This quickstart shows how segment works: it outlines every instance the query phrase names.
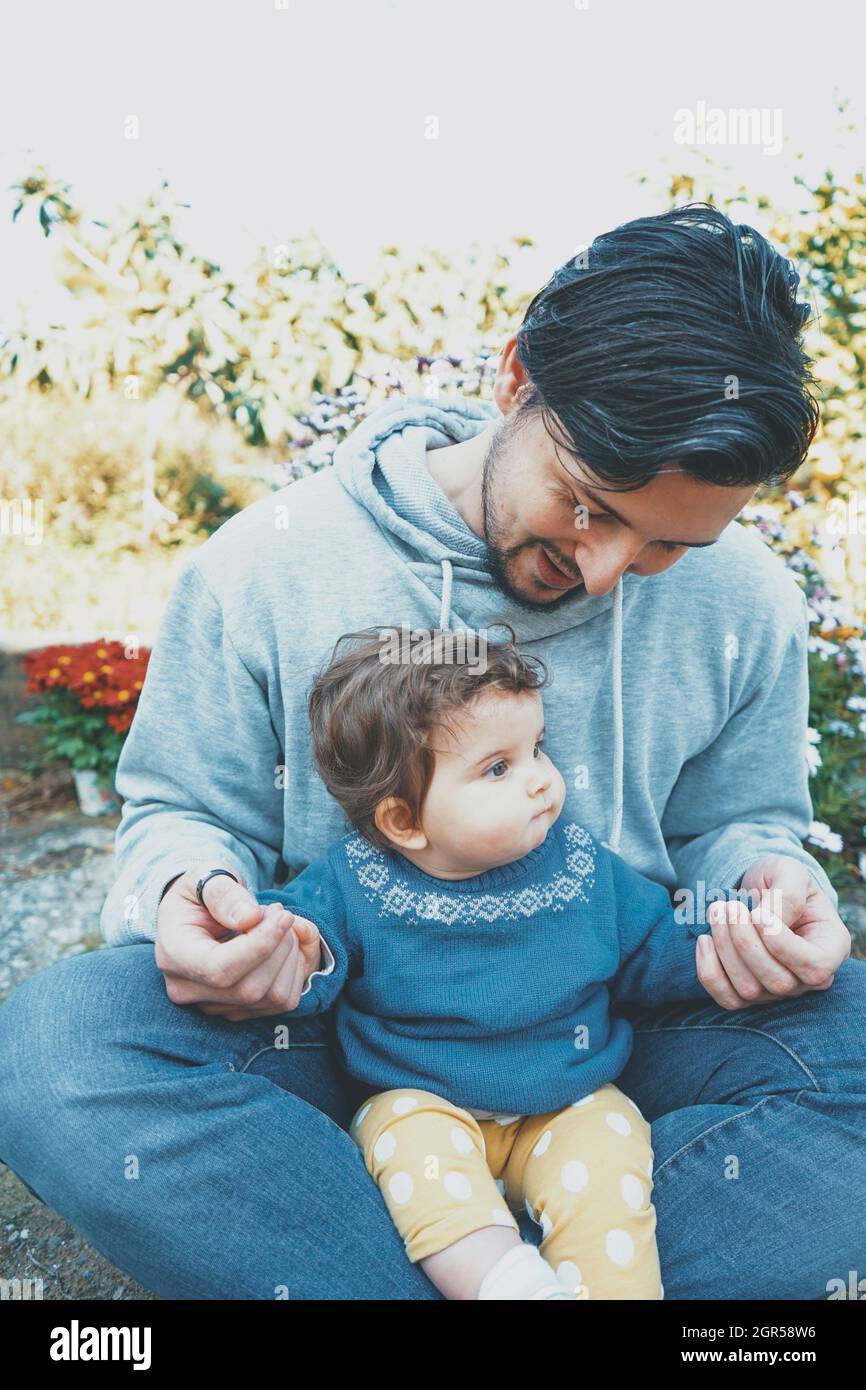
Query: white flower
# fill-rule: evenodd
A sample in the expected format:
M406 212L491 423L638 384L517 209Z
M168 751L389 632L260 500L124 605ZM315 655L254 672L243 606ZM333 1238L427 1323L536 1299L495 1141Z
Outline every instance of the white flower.
M813 820L807 838L808 840L831 853L840 853L843 849L843 840L839 834L831 831L828 825Z
M866 677L866 639L858 638L850 638L847 645L849 653L853 653L855 665L860 674Z
M811 727L807 728L807 735L808 745L805 751L810 775L814 775L822 764L822 760L816 746L821 740L821 735L819 731Z
M863 714L859 724L860 732L866 737L866 698L862 697L850 697L846 702L846 707L853 712Z
M840 649L838 644L828 642L824 639L815 635L810 635L808 642L809 651L817 652L825 657L837 654Z
M856 734L854 729L850 724L840 720L828 720L826 727L826 732L830 734L856 738Z

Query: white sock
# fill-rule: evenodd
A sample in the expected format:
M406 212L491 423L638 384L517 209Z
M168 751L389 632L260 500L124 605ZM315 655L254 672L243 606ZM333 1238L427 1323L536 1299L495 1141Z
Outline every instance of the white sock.
M574 1295L559 1282L552 1268L541 1255L537 1247L528 1243L522 1243L509 1249L485 1275L477 1295L477 1300L521 1300L574 1299Z

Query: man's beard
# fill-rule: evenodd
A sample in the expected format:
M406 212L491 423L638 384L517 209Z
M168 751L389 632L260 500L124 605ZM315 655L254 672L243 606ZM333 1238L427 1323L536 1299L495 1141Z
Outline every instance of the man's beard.
M532 550L539 541L530 540L511 547L505 545L496 514L495 483L497 472L501 475L509 441L517 432L517 420L507 415L493 435L483 462L481 485L482 522L490 572L498 589L520 608L535 612L556 609L575 597L576 589L570 589L549 600L530 599L517 587L514 577L515 563L521 552Z

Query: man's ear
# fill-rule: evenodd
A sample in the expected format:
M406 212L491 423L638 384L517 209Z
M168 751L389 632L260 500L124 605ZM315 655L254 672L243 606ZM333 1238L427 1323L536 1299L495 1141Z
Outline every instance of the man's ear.
M379 802L374 813L374 822L378 830L400 849L424 850L428 844L428 839L420 825L416 825L407 804L401 798L389 797Z
M493 389L494 401L504 416L521 406L523 396L531 387L525 369L520 362L516 351L517 337L516 331L508 337L503 348Z

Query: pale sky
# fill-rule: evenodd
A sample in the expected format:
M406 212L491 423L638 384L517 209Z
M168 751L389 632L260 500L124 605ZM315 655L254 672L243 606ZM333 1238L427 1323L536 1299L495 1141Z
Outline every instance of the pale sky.
M6 314L46 272L41 234L11 225L10 183L26 174L32 157L64 179L89 216L108 219L166 179L190 206L183 230L197 250L237 273L260 244L271 247L308 228L316 229L348 277L363 277L375 250L385 244L453 249L523 233L539 242L536 283L600 230L660 208L657 192L636 183L641 172L657 180L674 168L692 170L706 153L733 167L727 177L793 208L807 201L791 180L795 170L812 179L866 160L862 92L866 17L850 0L725 0L724 4L677 0L532 0L286 0L200 0L20 0L4 7L4 52L0 62L0 313ZM757 107L780 114L781 152L740 144L689 150L673 139L677 109ZM834 91L852 100L844 118L835 110ZM124 121L137 117L139 139L124 138ZM439 138L424 138L434 118ZM839 140L849 120L857 134Z

